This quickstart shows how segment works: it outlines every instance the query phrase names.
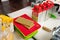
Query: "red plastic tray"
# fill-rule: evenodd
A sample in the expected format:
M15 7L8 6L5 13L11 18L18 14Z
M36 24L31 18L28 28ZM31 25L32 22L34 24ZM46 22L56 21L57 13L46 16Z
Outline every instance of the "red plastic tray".
M14 18L14 24L19 30L20 31L24 34L23 35L27 36L28 35L37 30L42 26L36 22L31 18L27 15L25 14L19 17L25 17L23 18L25 18L33 21L35 25L31 28L29 29L28 29L23 25L19 23L18 23L15 21L18 17L16 18Z

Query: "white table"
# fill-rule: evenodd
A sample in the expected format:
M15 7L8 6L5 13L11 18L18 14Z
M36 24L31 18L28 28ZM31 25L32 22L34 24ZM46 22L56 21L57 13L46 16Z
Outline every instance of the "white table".
M54 3L59 4L60 6L60 0L58 1L59 0L54 1L56 0L49 0L52 1ZM46 0L46 1L47 1L48 0Z
M56 4L59 4L60 6L60 2L56 1L52 1Z
M32 9L31 11L32 7L28 6L28 7L22 9L8 14L10 17L15 18L21 15L26 14L30 16L31 18L32 14ZM38 39L36 40L49 40L51 38L52 34L52 32L48 32L44 31L41 27L38 31L38 32L34 37ZM42 27L44 25L50 28L51 29L56 26L60 25L60 20L52 19L48 19L47 21L41 24L40 22L39 25L40 23ZM13 40L23 40L23 38L22 38L14 32L15 34L15 39ZM28 39L31 40L33 39Z
M59 4L60 6L60 1L58 1L50 0L51 1L56 4ZM49 1L47 0L45 0L47 1Z

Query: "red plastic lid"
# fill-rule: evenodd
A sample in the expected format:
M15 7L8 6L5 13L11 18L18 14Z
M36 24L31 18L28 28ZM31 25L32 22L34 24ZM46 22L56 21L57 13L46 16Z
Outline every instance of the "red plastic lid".
M43 9L39 6L35 5L33 9L32 8L33 12L40 13L42 10Z

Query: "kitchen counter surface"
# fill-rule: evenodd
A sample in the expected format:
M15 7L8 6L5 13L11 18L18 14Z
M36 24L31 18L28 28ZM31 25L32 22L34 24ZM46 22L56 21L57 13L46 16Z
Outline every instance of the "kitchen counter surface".
M10 17L15 18L21 15L26 14L30 16L31 18L32 14L31 15L32 11L31 9L33 8L29 6L27 7L22 9L8 14ZM38 40L50 40L51 36L52 36L52 32L47 32L42 29L42 27L38 30L38 32L34 37ZM41 23L38 23L42 25L41 26L45 25L46 26L50 28L51 29L52 28L60 25L60 20L54 19L48 19L48 20L41 24ZM14 33L15 39L13 40L25 40L19 36L15 31ZM33 40L31 37L29 40Z

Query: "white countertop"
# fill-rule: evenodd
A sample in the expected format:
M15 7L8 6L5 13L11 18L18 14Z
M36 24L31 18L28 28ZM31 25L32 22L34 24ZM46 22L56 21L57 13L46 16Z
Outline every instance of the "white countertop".
M30 16L31 18L32 14L31 15L32 11L32 7L29 6L27 7L14 12L8 14L10 17L15 18L21 15L26 14Z
M56 4L59 4L60 6L60 0L54 1L56 0L49 0Z
M54 1L52 1L56 4L59 4L60 6L60 2Z
M31 18L32 14L32 10L30 9L33 9L29 6L27 7L22 9L8 14L10 17L15 18L21 15L26 14L30 16ZM44 31L41 27L38 31L38 32L34 37L38 40L49 40L51 38L52 34L53 33L49 32ZM52 19L48 19L47 21L41 24L43 26L44 25L50 28L50 29L56 26L60 25L60 20ZM23 40L20 36L15 35L15 39L16 40ZM32 40L31 38L30 40ZM16 37L17 36L17 39Z

